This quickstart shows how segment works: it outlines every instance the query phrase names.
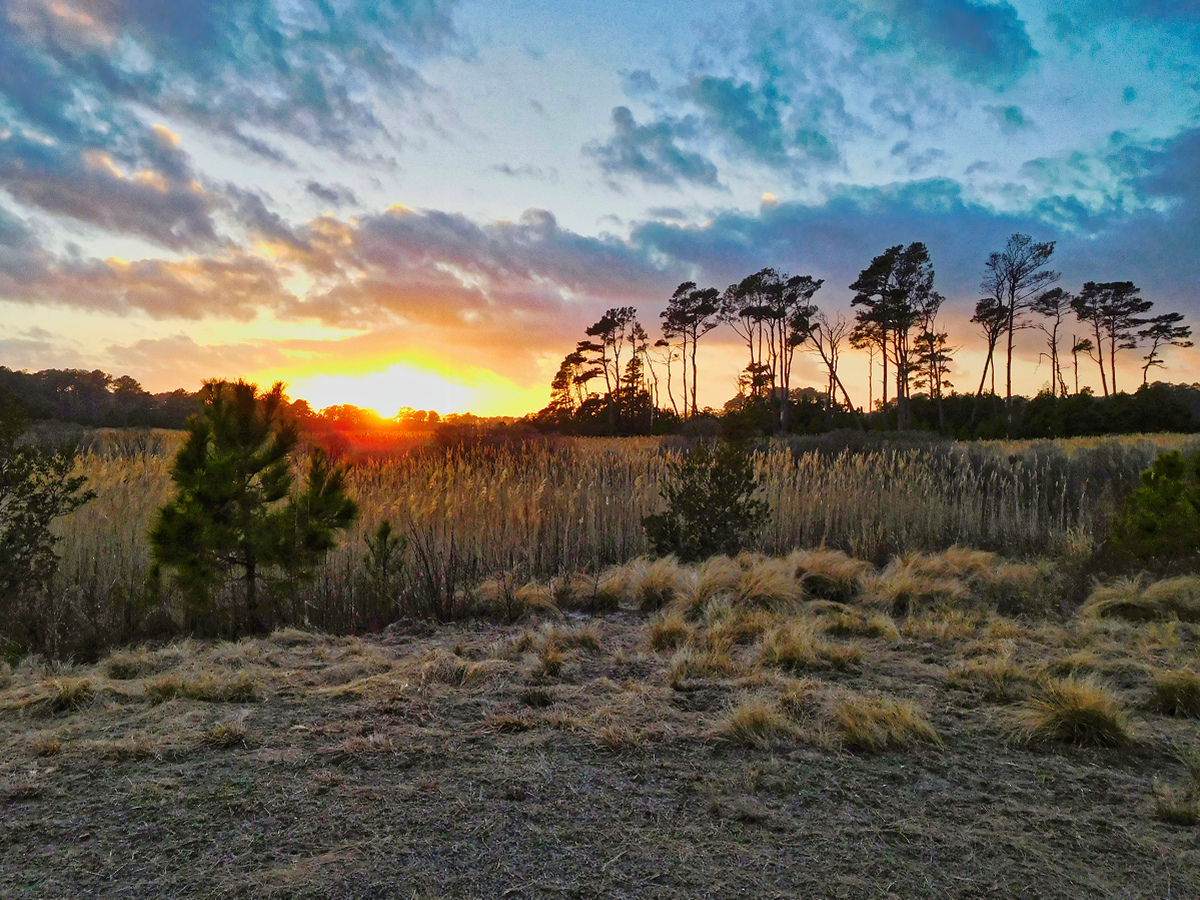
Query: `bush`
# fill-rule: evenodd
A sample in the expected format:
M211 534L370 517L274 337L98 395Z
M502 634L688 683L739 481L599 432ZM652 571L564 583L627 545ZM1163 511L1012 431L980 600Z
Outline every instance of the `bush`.
M28 421L23 410L10 400L0 395L0 597L6 601L0 609L0 630L21 649L38 644L42 637L40 602L45 598L58 567L58 557L53 550L59 539L52 531L52 523L95 497L94 492L83 490L86 478L73 475L76 459L75 447L67 446L52 450L17 444Z
M644 517L643 526L654 553L661 556L673 554L682 562L691 562L722 554L733 556L750 543L766 521L768 504L752 497L759 485L751 454L742 446L730 443L717 444L701 443L677 461L669 463L667 480L659 494L667 504L666 511Z
M1168 561L1190 556L1200 551L1200 452L1185 456L1177 450L1159 455L1150 469L1141 473L1141 485L1126 501L1117 517L1110 542L1112 550L1118 555L1124 555L1143 560L1150 559Z

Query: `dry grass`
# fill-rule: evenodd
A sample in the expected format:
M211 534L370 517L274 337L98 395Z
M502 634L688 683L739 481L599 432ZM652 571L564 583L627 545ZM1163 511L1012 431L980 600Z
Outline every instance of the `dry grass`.
M651 624L650 632L648 641L651 648L659 652L676 649L690 641L694 634L694 630L681 615L674 614L657 617Z
M862 592L867 579L874 571L870 563L850 557L841 550L794 550L787 558L795 578L799 579L806 597L843 603L855 601Z
M44 758L54 757L61 752L63 745L63 741L56 737L48 736L44 736L33 739L30 743L29 747L31 752L35 757Z
M1188 776L1186 784L1180 789L1155 785L1154 813L1157 818L1168 823L1189 827L1200 825L1200 751L1195 744L1176 743L1173 747L1173 754L1187 769Z
M543 626L542 633L542 640L545 645L554 645L561 649L581 649L594 653L598 653L602 651L601 639L598 627L593 623L576 625L568 627L554 626Z
M999 703L1010 703L1024 698L1028 693L1034 676L1009 659L1002 657L991 657L965 661L950 669L947 675L947 685L977 694L987 700Z
M47 701L49 711L56 714L72 712L79 710L90 704L96 696L96 692L91 681L86 678L65 678L54 680L51 684L51 691Z
M763 610L744 610L730 605L714 604L708 608L707 630L703 634L702 641L708 646L716 648L729 648L752 644L759 640L766 631L779 623L781 617Z
M561 674L565 661L565 656L557 645L548 642L543 648L538 661L537 674L543 677L555 677Z
M927 558L918 554L894 558L883 571L868 580L863 601L870 605L885 609L894 615L902 615L932 606L954 606L964 603L969 598L969 591L964 581L935 569L930 570L927 565Z
M217 724L208 729L203 735L202 742L206 745L217 749L249 748L255 741L246 724L244 716L239 716L229 721Z
M678 690L686 687L690 681L698 679L724 678L734 673L734 662L724 649L715 649L704 651L691 647L686 647L673 655L668 663L667 676L669 685L674 689Z
M1067 678L1047 681L1040 686L1039 694L1028 703L1017 718L1018 738L1025 743L1056 741L1086 746L1119 747L1128 744L1133 738L1121 700L1113 691L1090 679Z
M1153 677L1151 707L1154 711L1167 715L1200 718L1200 674L1190 667L1158 673Z
M792 671L798 671L827 668L844 669L862 660L866 651L857 644L844 644L825 641L819 635L818 628L813 622L806 620L796 620L765 634L758 657L761 664Z
M1141 578L1124 578L1096 588L1080 610L1080 616L1099 618L1116 618L1131 622L1149 622L1175 619L1191 623L1200 622L1200 576L1182 576L1155 582L1146 586Z
M363 512L360 520L321 568L316 584L301 591L288 615L334 632L385 614L353 586L368 536L382 519L410 522L444 556L453 541L456 556L482 575L518 571L542 581L536 596L522 598L491 591L511 620L510 602L548 613L547 596L558 609L611 609L625 597L652 607L689 593L700 604L718 593L735 589L714 566L697 570L699 584L671 584L670 573L658 572L640 585L615 585L566 573L595 573L648 552L641 518L657 504L662 478L680 451L656 439L564 440L526 445L488 446L374 459L355 464L351 489ZM1129 438L1104 442L1027 445L1011 454L997 444L948 445L936 448L875 448L853 453L798 453L782 442L757 453L755 465L772 510L758 550L785 554L797 547L838 548L796 554L794 572L808 597L851 601L875 576L866 561L946 545L1001 547L1012 553L1069 553L1103 535L1107 516L1129 479L1105 478L1081 493L1070 488L1091 473L1070 461L1080 454L1110 447L1109 461L1134 478L1161 448L1162 439ZM130 638L126 618L129 599L143 597L150 556L146 535L155 513L170 494L170 459L152 454L120 458L85 453L78 469L100 496L59 524L63 562L58 586L44 615L46 650L67 657L88 634L115 641ZM923 596L944 597L956 579L984 577L989 558L953 547L941 569L956 572L939 585L886 584L884 602L920 602ZM991 577L999 597L1026 601L1027 578L998 562ZM172 629L180 599L172 596L153 618L155 628ZM480 607L499 613L490 600Z
M852 750L869 753L905 749L917 743L940 744L941 738L926 717L912 702L883 697L854 694L836 700L833 710L834 722L845 745Z
M146 698L154 705L176 699L187 699L215 703L239 703L252 702L258 699L258 686L251 676L243 672L231 679L210 675L189 678L177 675L165 676L144 682L143 691Z
M726 714L716 725L716 734L738 745L762 748L768 747L779 737L792 733L792 725L785 716L781 714L775 705L766 699L757 697L744 700Z
M969 640L976 636L986 618L986 614L980 611L954 608L939 608L924 613L907 616L900 624L899 629L902 636L915 640L942 643L949 643Z
M854 609L850 609L843 612L839 612L823 621L822 628L826 634L842 637L861 637L878 638L887 641L895 641L901 636L895 623L889 616L882 614L871 614L865 611Z
M745 554L737 560L742 570L742 576L735 593L736 603L741 606L776 611L794 609L803 597L803 588L795 576L795 567L788 560Z

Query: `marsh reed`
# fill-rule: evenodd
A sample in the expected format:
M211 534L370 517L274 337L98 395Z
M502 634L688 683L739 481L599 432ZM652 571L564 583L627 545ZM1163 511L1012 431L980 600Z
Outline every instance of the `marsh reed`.
M779 442L761 445L754 458L772 514L756 548L772 554L823 546L879 563L898 553L937 550L956 545L999 551L1009 556L1050 555L1103 541L1112 510L1164 444L1164 439L1123 438L1100 441L899 445L809 449ZM659 484L682 445L649 438L556 440L517 445L487 445L367 460L354 465L351 490L362 508L359 522L326 562L315 585L303 590L301 617L335 628L366 621L356 605L354 581L367 536L384 518L456 557L473 577L511 570L530 578L596 570L637 557L648 550L640 520L659 505ZM136 613L150 560L146 534L157 509L171 494L168 453L114 454L101 451L84 453L78 465L99 497L60 524L62 562L55 602L116 626Z

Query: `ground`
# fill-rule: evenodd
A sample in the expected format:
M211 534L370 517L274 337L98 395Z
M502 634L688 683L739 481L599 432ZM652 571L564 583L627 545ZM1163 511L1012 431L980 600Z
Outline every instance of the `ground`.
M25 659L0 678L0 895L16 897L898 897L1200 897L1200 830L1163 812L1163 796L1181 796L1189 776L1176 751L1196 742L1196 720L1153 712L1148 705L1154 674L1196 659L1197 627L1188 623L1006 617L993 610L914 606L902 612L808 599L797 602L642 612L626 603L610 613L551 613L510 625L402 623L380 636L332 637L291 630L235 643L186 643L122 651L94 666L61 666ZM1037 699L1061 680L1106 689L1120 706L1125 738L1109 740L1034 734Z

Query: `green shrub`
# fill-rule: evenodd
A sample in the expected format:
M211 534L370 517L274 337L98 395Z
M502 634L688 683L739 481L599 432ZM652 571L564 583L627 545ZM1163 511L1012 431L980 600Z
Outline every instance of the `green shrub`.
M661 556L674 555L682 562L691 562L722 554L733 556L750 544L765 522L769 507L764 501L752 498L759 485L751 454L742 446L731 443L712 444L702 443L668 466L668 476L659 493L668 506L664 512L645 516L643 526L654 553Z
M1117 516L1110 541L1112 549L1119 555L1127 555L1137 559L1171 560L1189 556L1200 551L1200 452L1185 457L1178 450L1159 455L1150 468L1141 474L1141 486L1128 498Z

